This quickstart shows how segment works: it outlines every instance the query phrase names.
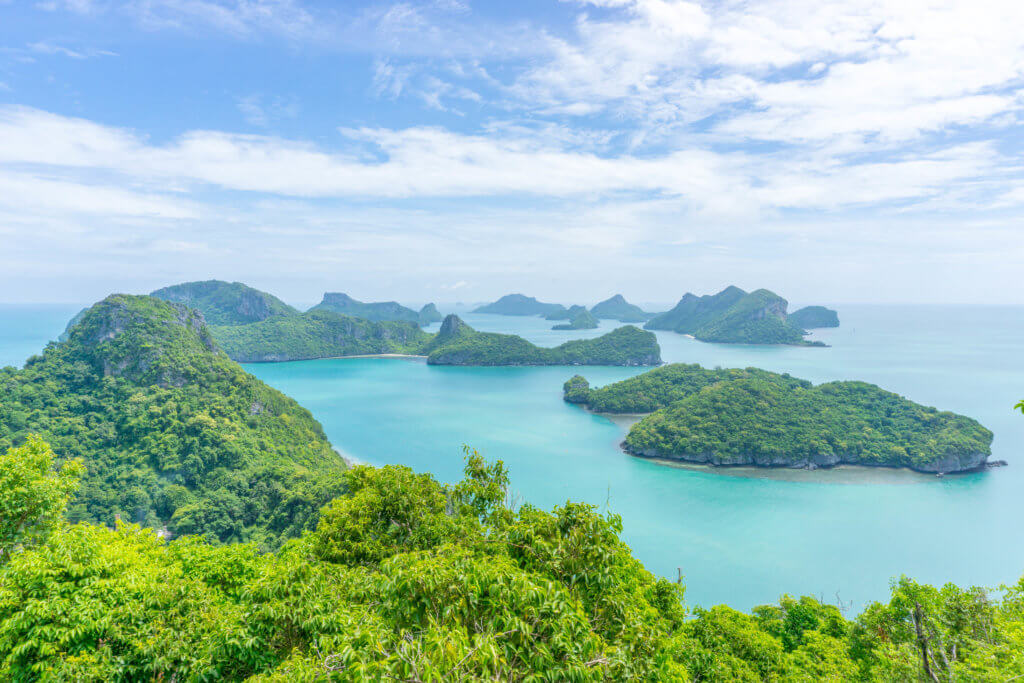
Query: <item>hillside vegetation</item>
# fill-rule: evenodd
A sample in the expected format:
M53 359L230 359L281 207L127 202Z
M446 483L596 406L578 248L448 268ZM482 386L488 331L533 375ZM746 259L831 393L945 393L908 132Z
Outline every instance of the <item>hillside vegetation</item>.
M815 386L804 380L752 368L741 370L708 370L698 365L672 364L599 389L591 389L585 379L576 375L564 385L564 399L604 413L652 413L631 428L624 443L627 452L639 455L718 465L781 466L811 468L845 463L874 466L905 467L928 472L957 472L983 466L991 452L992 433L972 418L923 406L864 382L830 382Z
M113 525L116 519L167 528L172 534L207 533L221 541L252 540L269 547L313 524L320 506L340 492L345 464L329 445L318 422L296 402L247 374L217 347L200 313L184 306L145 296L112 295L88 310L70 331L67 341L48 346L42 355L31 358L23 369L0 369L0 450L24 443L32 433L43 436L65 458L80 458L88 471L71 505L68 518Z
M403 467L356 467L345 474L346 493L326 506L315 531L265 555L253 545L210 545L190 536L168 543L132 524L116 528L60 522L60 511L74 487L75 467L52 471L53 454L39 441L0 455L0 483L18 483L0 487L0 522L17 517L23 525L0 525L0 680L57 680L442 681L1009 681L1024 677L1024 579L996 595L979 588L933 587L904 577L893 583L890 600L872 603L855 619L815 598L784 596L747 614L722 605L687 610L682 585L649 574L620 539L622 520L591 505L570 502L551 511L509 505L508 475L500 462L490 465L471 453L463 481L450 487Z

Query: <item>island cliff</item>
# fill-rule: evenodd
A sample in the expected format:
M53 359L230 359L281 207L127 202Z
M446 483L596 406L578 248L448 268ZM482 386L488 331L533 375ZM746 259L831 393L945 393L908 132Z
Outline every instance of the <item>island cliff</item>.
M563 387L565 400L599 412L649 414L629 430L623 449L634 455L721 466L789 467L810 469L846 464L908 468L924 472L949 473L983 468L991 452L992 433L972 418L923 406L864 382L829 382L816 386L804 380L752 368L741 370L708 370L698 365L672 364L596 390L581 376L572 377Z

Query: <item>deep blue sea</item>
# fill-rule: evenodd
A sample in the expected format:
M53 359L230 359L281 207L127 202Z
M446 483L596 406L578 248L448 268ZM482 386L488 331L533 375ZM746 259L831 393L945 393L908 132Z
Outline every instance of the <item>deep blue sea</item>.
M626 428L562 402L561 386L578 368L461 368L428 366L420 360L350 359L247 365L247 370L308 406L323 424L334 446L353 460L375 464L402 463L450 482L461 478L463 443L507 464L519 498L546 507L577 499L607 507L623 517L625 539L650 570L674 578L679 567L685 576L688 604L727 603L741 609L776 600L781 593L814 595L835 602L836 596L856 609L869 600L886 598L889 581L903 573L928 582L994 586L1016 580L1024 571L1024 417L1011 407L1024 396L1024 308L947 306L845 306L839 307L842 328L816 332L831 348L753 347L704 344L673 333L658 333L664 360L727 367L755 366L816 381L855 379L873 382L916 401L973 416L994 432L993 459L1006 459L1011 466L980 473L940 478L901 471L846 469L813 472L713 470L675 467L626 456L618 447ZM0 306L0 364L18 364L58 335L80 305L60 307ZM518 333L545 346L602 333L618 324L607 321L596 331L555 332L541 319L467 314L466 321L477 329ZM639 369L586 368L581 371L596 386L638 373Z

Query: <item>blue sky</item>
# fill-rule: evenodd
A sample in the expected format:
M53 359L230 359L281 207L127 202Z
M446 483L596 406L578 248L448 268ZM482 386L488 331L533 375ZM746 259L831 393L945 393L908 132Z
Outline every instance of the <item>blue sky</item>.
M666 0L314 3L291 0L0 0L0 301L90 301L113 291L145 291L177 281L215 277L249 282L301 304L336 289L364 299L479 301L517 290L548 300L589 303L620 291L632 300L671 302L687 290L703 293L731 284L775 289L796 304L821 302L1024 303L1019 281L1024 270L1022 132L1024 96L1024 3L971 0L788 0L697 2Z

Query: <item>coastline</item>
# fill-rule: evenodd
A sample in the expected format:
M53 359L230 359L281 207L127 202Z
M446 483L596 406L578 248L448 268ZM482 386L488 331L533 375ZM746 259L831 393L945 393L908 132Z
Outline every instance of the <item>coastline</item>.
M343 359L364 359L368 358L389 359L425 359L429 356L424 355L408 354L393 354L388 353L384 354L365 354L329 357L325 357L314 359L307 359L310 360Z

